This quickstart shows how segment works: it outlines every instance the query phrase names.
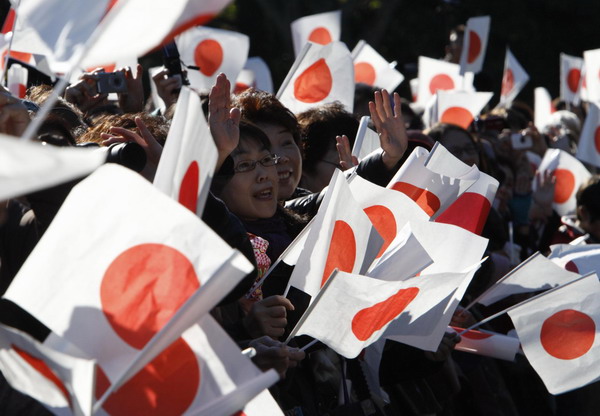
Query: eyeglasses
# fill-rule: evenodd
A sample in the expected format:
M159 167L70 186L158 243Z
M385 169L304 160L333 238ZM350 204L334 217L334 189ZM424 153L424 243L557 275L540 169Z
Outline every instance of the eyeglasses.
M274 154L271 154L264 157L259 160L247 160L241 161L235 166L234 170L236 173L240 173L249 172L255 169L257 164L261 164L264 167L270 167L275 165L279 162L280 157Z

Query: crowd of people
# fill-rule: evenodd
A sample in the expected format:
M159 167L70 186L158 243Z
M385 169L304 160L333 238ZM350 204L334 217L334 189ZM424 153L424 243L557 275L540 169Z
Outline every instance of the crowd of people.
M534 171L525 151L543 156L548 148L559 148L575 155L586 105L568 109L560 102L549 126L534 126L532 109L520 102L481 114L468 129L443 123L424 130L418 110L397 94L358 84L356 98L357 112L351 113L335 101L294 115L273 94L251 88L232 96L230 81L221 73L209 95L201 97L218 154L217 167L202 219L231 246L239 249L255 266L255 272L246 277L211 313L242 349L252 347L256 350L255 365L264 370L275 368L283 379L269 390L286 415L578 415L595 414L599 408L597 383L558 397L550 395L523 356L509 363L453 350L460 336L447 334L436 352L427 352L388 340L382 357L379 383L387 395L386 401L367 383L361 358L345 359L321 343L302 351L300 339L284 345L286 329L296 306L283 295L292 270L286 265L277 266L260 287L255 285L317 212L334 171L355 168L359 176L385 187L413 149L419 146L430 150L437 141L468 166L474 165L501 182L482 234L489 240L485 261L463 299L465 305L535 251L547 252L551 244L568 242L583 235L589 243L600 243L600 180L596 175L577 192L577 210L572 216L560 218L552 209L555 181L552 175ZM109 101L107 95L96 93L97 72L88 73L65 90L37 132L37 140L52 146L111 146L122 143L135 143L137 157L117 156L117 160L152 181L164 146L182 85L164 69L152 79L167 108L162 112L152 107L142 86L142 67L120 69L127 83L127 93L118 93L118 101ZM60 208L68 192L78 180L0 203L0 294L4 293ZM23 101L4 90L0 93L0 133L20 136L52 92L52 86L42 85L30 87ZM43 342L50 330L5 298L0 301L0 322L21 329ZM48 410L13 389L2 378L0 414L47 415ZM350 153L362 115L370 115L373 129L379 134L381 150L360 161ZM519 299L513 298L488 308L478 306L463 313L459 307L451 323L463 328ZM505 334L512 328L508 318L490 322L486 328ZM532 140L528 149L513 148L511 136L517 134Z

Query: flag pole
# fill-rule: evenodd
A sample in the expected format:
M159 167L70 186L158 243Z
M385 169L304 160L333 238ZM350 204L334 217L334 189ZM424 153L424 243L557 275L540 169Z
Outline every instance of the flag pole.
M460 332L459 335L463 335L463 334L484 324L510 311L542 297L549 294L554 292L574 283L582 280L595 274L595 272L591 272L572 281L556 287L521 302L515 305L513 305L487 318L486 318L479 322L474 324Z

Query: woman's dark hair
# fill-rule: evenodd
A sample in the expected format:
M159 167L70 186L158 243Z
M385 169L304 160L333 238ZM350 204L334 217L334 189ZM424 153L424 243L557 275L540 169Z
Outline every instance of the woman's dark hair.
M582 206L586 208L590 216L590 221L594 221L600 218L600 176L594 174L586 183L581 186L576 195L577 206Z

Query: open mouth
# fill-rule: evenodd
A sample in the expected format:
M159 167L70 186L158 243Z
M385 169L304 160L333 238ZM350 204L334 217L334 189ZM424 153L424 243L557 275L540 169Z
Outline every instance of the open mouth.
M293 171L288 170L284 171L278 172L278 175L279 181L285 181L289 179L291 176L292 172Z
M272 200L274 196L273 193L273 188L268 188L252 195L257 199L263 201L267 201Z

